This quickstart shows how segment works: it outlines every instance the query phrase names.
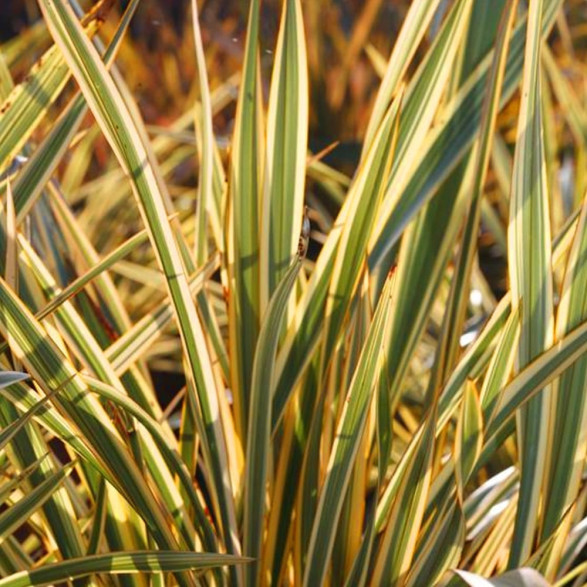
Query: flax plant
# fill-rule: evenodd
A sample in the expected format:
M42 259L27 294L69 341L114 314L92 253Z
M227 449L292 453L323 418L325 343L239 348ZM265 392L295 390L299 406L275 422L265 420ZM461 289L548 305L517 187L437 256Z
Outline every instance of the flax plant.
M356 11L350 32L343 30L334 0L233 3L244 28L234 60L219 60L228 45L206 15L217 3L191 1L182 36L165 22L160 31L178 43L159 78L145 68L130 27L140 0L131 0L121 14L108 1L38 0L39 21L0 49L0 587L39 585L298 585L302 586L583 585L587 579L584 551L587 540L587 127L585 7L575 0L415 0L397 3L401 17L394 29L376 20L386 4L376 0L345 6ZM172 123L147 125L134 86L138 75L160 79L182 110ZM335 133L348 134L354 107L365 113L355 132L361 145L353 164L337 166L337 144L313 152L313 139L328 122L319 112L334 113ZM181 377L181 389L172 398L153 376L163 370ZM489 275L482 256L488 249L505 264L501 284ZM371 81L359 107L352 89L361 68L369 68ZM182 98L175 74L189 64L192 86ZM384 27L387 45L373 42ZM273 17L276 35L264 35Z

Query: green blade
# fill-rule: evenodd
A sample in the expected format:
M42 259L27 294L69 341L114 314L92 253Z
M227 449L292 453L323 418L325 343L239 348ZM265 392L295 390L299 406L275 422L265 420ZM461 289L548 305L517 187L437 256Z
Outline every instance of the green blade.
M295 283L302 261L297 257L274 292L263 320L256 348L251 390L250 423L248 434L245 464L244 491L244 507L243 547L246 555L256 559L247 569L247 585L259 585L262 567L260 559L262 550L266 484L270 453L271 400L274 383L273 377L275 356L283 319L287 309L287 303Z
M521 105L514 162L508 233L508 257L513 309L522 304L521 328L516 369L522 369L553 343L553 293L550 245L551 241L548 197L544 151L541 105L540 55L543 0L533 0L529 6ZM518 426L518 443L521 456L521 486L510 560L510 565L516 567L529 557L531 552L538 515L539 502L549 441L549 390L537 396L522 410Z
M161 551L139 551L135 552L123 552L95 555L45 565L38 569L13 574L0 580L0 587L23 587L47 585L99 573L104 573L116 575L130 573L176 572L190 570L202 570L222 566L242 564L247 563L248 559L229 555L219 554Z
M237 431L241 439L245 438L247 430L249 399L254 353L259 330L260 313L259 284L259 236L261 232L260 188L262 165L262 109L258 63L259 0L252 0L249 13L242 79L237 108L232 146L231 167L229 183L229 206L227 212L226 244L229 294L229 329L231 365L231 385L235 406Z
M273 71L267 120L266 160L264 167L264 176L263 194L260 207L262 227L259 258L260 270L260 308L263 313L277 285L285 274L297 250L302 224L306 166L308 123L308 88L305 40L300 0L284 0Z

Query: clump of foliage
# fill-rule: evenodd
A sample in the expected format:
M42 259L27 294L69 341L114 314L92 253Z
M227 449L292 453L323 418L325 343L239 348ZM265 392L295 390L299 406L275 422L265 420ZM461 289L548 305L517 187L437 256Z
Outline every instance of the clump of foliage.
M388 58L369 42L382 2L365 2L349 35L327 22L338 3L283 0L276 42L268 50L259 0L250 0L244 45L228 31L215 42L191 2L190 37L177 38L176 59L161 59L167 70L156 74L141 64L139 41L125 42L138 0L132 0L120 16L102 1L84 13L74 0L39 0L41 20L0 48L0 169L3 210L0 221L0 426L0 587L64 583L144 585L496 585L583 585L587 571L580 554L587 540L585 463L587 442L587 112L585 106L585 7L580 0L418 0L396 3L404 12ZM347 115L360 130L360 153L350 175L308 147L324 122L348 135ZM137 100L140 75L172 84L182 111L173 122L145 125ZM172 400L152 383L155 370L179 373L186 382ZM479 261L479 247L508 263L500 285ZM186 99L174 74L190 63L195 84ZM328 42L344 55L332 76L325 71ZM373 100L353 75L367 69L377 81ZM17 84L11 76L33 58L36 62ZM243 52L223 63L221 46Z

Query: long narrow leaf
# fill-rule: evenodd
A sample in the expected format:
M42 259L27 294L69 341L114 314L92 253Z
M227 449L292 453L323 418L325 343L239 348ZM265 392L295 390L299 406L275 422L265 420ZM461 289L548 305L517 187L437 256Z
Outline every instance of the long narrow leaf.
M263 312L277 286L281 280L297 250L299 236L301 232L306 166L308 123L308 82L304 32L300 0L284 0L279 34L277 44L268 111L265 174L261 207L262 219L262 233L260 247L260 307Z
M271 399L274 383L274 361L284 315L287 309L287 302L295 283L302 261L297 258L282 279L272 297L266 312L258 339L253 370L250 413L251 423L248 433L247 443L244 498L244 519L243 546L245 554L255 559L247 569L247 581L250 586L259 584L262 566L258 560L261 554L264 529L264 510L267 472L270 452Z
M0 587L23 587L47 585L99 573L119 574L132 573L178 572L188 570L202 570L216 567L246 563L249 559L221 554L197 553L165 551L140 551L136 552L122 552L89 556L78 559L73 559L46 565L38 569L17 573L0 580Z
M262 165L262 151L261 147L262 125L261 99L258 69L259 0L252 0L249 13L242 83L239 94L232 147L231 168L229 184L228 234L227 251L229 290L229 325L230 351L232 363L231 382L235 406L237 431L243 439L246 435L248 406L255 347L260 325L259 285L260 188Z
M522 95L514 164L508 233L508 256L513 308L522 303L522 317L517 364L518 370L524 367L553 343L553 299L550 248L551 237L544 151L541 107L540 54L543 0L532 0L529 5ZM510 563L513 567L520 564L530 555L535 531L549 437L549 389L531 401L523 411L518 425L521 460L521 486Z

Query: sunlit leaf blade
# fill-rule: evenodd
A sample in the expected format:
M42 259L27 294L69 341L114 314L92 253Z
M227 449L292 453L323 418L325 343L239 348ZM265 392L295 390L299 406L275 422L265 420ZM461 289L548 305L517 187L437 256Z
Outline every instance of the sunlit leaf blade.
M444 426L456 408L462 397L462 387L473 369L477 369L481 365L489 360L495 344L501 333L507 320L511 313L510 296L506 295L498 304L475 341L467 350L453 370L448 380L441 391L439 401L439 427Z
M75 432L75 428L53 407L29 387L21 384L17 384L2 392L3 395L22 411L34 410L38 406L35 418L48 430L57 437L66 439L66 441L79 457L84 460L107 478L108 474L103 468L99 460ZM51 397L55 394L60 393L60 389L58 389L43 397Z
M28 466L11 479L2 483L0 486L0 502L4 503L15 489L17 489L22 483L28 479L33 472L37 470L44 458L42 458Z
M559 345L546 354L542 361L537 362L531 369L527 369L508 386L508 398L500 409L495 405L492 413L499 413L499 417L493 416L487 424L486 444L489 444L489 438L496 438L498 432L513 415L513 411L524 402L525 398L550 381L558 375L585 351L585 332L579 330L565 340L564 344ZM440 395L437 434L445 426L448 420L454 413L462 398L462 387L472 372L478 372L489 360L498 336L501 332L510 312L510 299L509 294L502 299L476 341L470 347L455 368ZM415 446L413 442L407 449L383 495L378 504L376 520L376 525L379 530L384 526L408 460L406 457L411 454ZM560 261L570 244L567 236L575 225L571 222L559 237L553 252L553 261ZM515 322L510 321L510 329Z
M107 487L106 482L103 478L99 485L97 495L95 501L95 510L91 533L88 541L88 545L86 555L91 555L96 554L99 545L105 530L107 511Z
M301 414L307 418L301 424L304 428L308 428L308 434L304 447L304 457L299 478L299 487L296 501L294 537L294 569L296 576L302 578L306 576L315 524L318 515L321 475L328 475L328 470L324 471L323 465L320 458L322 423L327 413L326 394L321 394L316 398L315 388L310 388L312 398L310 402L313 408L310 414ZM350 482L353 467L349 467L345 481ZM345 499L341 497L339 506L341 511ZM318 370L316 381L320 380L320 370ZM360 440L357 440L357 454L360 446ZM337 522L340 518L338 511ZM335 548L333 543L331 548Z
M569 534L568 539L559 569L560 579L555 583L556 587L569 584L572 579L580 576L585 577L587 570L587 562L578 565L569 571L573 564L577 559L587 541L587 520L584 518L576 524Z
M483 439L483 422L481 408L478 393L473 383L469 381L466 385L461 406L461 411L457 425L455 444L455 466L458 491L462 501L465 486L473 469L482 447Z
M507 500L490 525L489 529L476 554L474 564L471 565L472 570L482 576L489 576L497 574L497 568L499 560L508 554L508 548L511 543L517 503L517 496L515 495Z
M328 242L322 250L316 270L319 275L298 307L297 336L287 341L280 359L280 380L277 387L274 414L274 423L280 417L287 398L304 364L309 358L309 352L316 344L318 324L316 320L321 320L325 293L323 286L327 281L328 274L332 269L332 257L340 231L347 217L350 207L347 199L337 219L336 228L330 232ZM409 95L402 105L402 123L399 128L398 145L399 150L400 138L404 148L408 146L416 152L420 143L409 138L416 136L421 140L428 129L433 113L434 96L440 96L449 71L450 61L446 54L454 55L455 48L449 46L448 39L459 38L463 31L470 5L461 1L452 13L450 21L443 29L443 37L434 45L435 49L420 70L420 74L407 91ZM375 144L377 137L381 137L381 125L361 162L354 183L359 184L362 180L362 174L369 178L370 161L378 151ZM399 153L395 148L394 165L399 161L407 160L406 153ZM373 235L370 233L361 235L372 240ZM346 278L352 283L354 276L349 274ZM353 195L358 196L359 191L353 191ZM388 184L394 183L388 177ZM382 216L381 210L378 214L380 220ZM409 107L409 113L404 112Z
M529 4L521 104L514 163L508 234L508 256L513 308L522 303L521 327L516 369L522 369L553 343L553 294L550 244L551 240L548 197L545 168L541 103L540 55L543 0L535 0ZM521 564L530 554L535 530L549 438L549 389L531 401L522 412L518 426L519 444L521 456L521 486L510 563L513 567Z
M566 77L560 67L556 62L550 49L546 46L543 47L541 56L545 71L549 78L554 92L558 101L564 106L565 117L578 143L585 148L587 145L587 112L584 105L581 105L575 90Z
M197 387L199 408L206 426L203 436L206 441L205 451L215 482L213 488L224 530L224 536L229 552L237 553L241 550L236 536L231 530L236 522L230 480L227 474L225 441L219 420L219 411L214 379L202 327L191 297L183 263L168 218L157 170L150 150L141 142L145 132L139 129L140 122L134 117L92 45L81 29L70 8L61 2L41 2L41 9L52 34L64 55L87 101L130 181L166 279L190 370L189 374Z
M272 499L272 506L269 516L267 532L266 549L264 556L264 562L272 577L282 576L284 567L287 562L289 537L292 532L291 522L293 511L298 491L298 480L300 479L309 432L305 423L310 421L315 410L315 399L312 392L316 383L318 368L319 357L316 357L308 369L305 377L299 389L300 399L296 406L290 406L284 417L284 439L280 448L280 458L279 465L274 475Z
M7 184L5 208L5 213L4 217L5 223L3 227L5 235L4 277L6 281L15 291L19 291L18 276L18 247L16 231L16 219L13 195L10 180L8 180Z
M350 7L333 0L250 1L229 16L217 1L190 0L168 19L169 6L132 15L140 0L132 0L126 12L113 0L97 0L86 17L80 0L37 0L39 20L0 46L0 125L6 143L0 177L0 515L9 531L0 538L0 581L70 583L91 587L114 581L124 587L217 585L463 585L456 568L486 585L525 578L521 564L558 585L583 583L587 574L580 555L587 544L585 462L587 323L585 253L587 168L580 0L368 0ZM170 571L159 564L169 553L232 555L234 564ZM29 373L30 381L1 379L1 371ZM74 468L53 491L45 491L65 466ZM546 398L548 421L530 414ZM12 114L6 100L11 92L17 106ZM527 446L538 451L534 466Z
M227 269L229 284L229 346L232 363L231 374L231 383L235 406L237 431L242 439L246 435L248 410L254 351L259 330L260 313L259 263L260 207L260 186L262 179L262 119L260 85L258 73L259 0L253 0L250 4L242 79L237 108L232 146L231 165L229 180L229 198L227 214Z
M375 536L374 516L367 520L366 529L362 536L362 543L349 574L345 582L345 587L362 587L367 584L368 576L368 563L371 558Z
M3 102L10 93L14 87L14 83L5 57L4 46L2 52L0 52L0 100Z
M198 9L196 0L192 0L191 5L192 18L201 105L196 112L196 130L198 134L198 143L200 150L200 167L197 212L197 231L195 243L195 255L197 263L202 263L207 255L207 219L208 211L212 209L213 195L213 185L215 145L212 122L212 112L209 85L204 51L199 22Z
M305 40L300 0L284 0L272 78L267 121L267 137L265 155L263 194L261 202L262 228L260 247L260 307L263 312L277 285L281 280L298 248L298 241L301 233L305 182L308 126L308 85Z
M253 368L250 411L251 425L248 430L245 478L243 548L246 555L256 559L246 570L246 575L249 586L259 584L262 566L257 562L261 554L264 529L264 510L267 474L270 452L271 412L271 399L274 382L273 376L275 356L281 327L287 308L288 299L294 286L302 261L297 257L279 284L272 297L264 317L259 335Z
M51 205L52 212L56 215L59 225L60 231L67 240L72 243L72 247L83 261L79 273L100 263L101 257L90 241L83 226L70 209L61 194L56 191L52 182L45 186L52 196ZM130 326L131 322L120 296L109 274L105 272L96 275L93 282L93 287L108 306L108 311L118 332L123 332Z
M376 430L378 453L378 481L381 486L388 470L392 446L392 434L393 430L392 417L392 409L390 403L389 384L389 380L386 373L382 373L376 394Z
M148 240L148 235L147 231L141 231L126 241L119 247L104 257L102 261L93 266L89 271L79 277L71 283L51 300L36 316L39 320L51 314L58 307L70 298L74 296L99 275L110 268L117 262L122 259L130 253L137 247Z
M410 443L406 448L390 479L377 504L377 509L375 519L375 527L378 532L385 530L389 521L389 516L392 508L401 486L402 482L405 478L409 465L414 461L416 453L422 442L423 429L420 427L412 437Z
M65 301L55 311L56 320L66 338L74 344L75 353L81 362L105 381L117 387L122 388L121 384L108 361L102 352L97 341L88 327L83 321L70 302ZM22 264L28 267L36 278L39 285L44 292L55 292L58 288L52 276L26 239L20 238L20 244L23 254Z
M484 421L487 422L493 418L500 395L511 373L515 357L520 328L520 313L523 309L519 306L510 314L501 334L486 373L480 395L481 405Z
M362 526L367 509L365 495L367 487L367 476L369 469L368 455L369 451L367 444L370 438L370 433L363 435L359 450L358 455L365 455L365 458L357 458L354 465L345 501L340 519L338 532L335 541L335 548L333 552L333 559L335 563L332 568L333 576L337 584L342 584L344 579L348 577L355 561L361 550L361 536L356 530Z
M388 280L379 302L358 364L349 389L344 400L345 404L340 422L338 426L325 480L321 493L312 531L303 585L309 586L321 584L326 574L334 540L334 534L343 504L345 495L365 424L368 409L380 369L381 351L386 345L386 323L391 303L391 293L394 280L393 274Z
M35 570L25 571L0 579L0 587L23 587L47 585L99 573L117 574L134 573L176 572L190 570L201 570L215 567L248 563L248 559L224 554L198 553L166 551L140 551L101 554L49 564Z

